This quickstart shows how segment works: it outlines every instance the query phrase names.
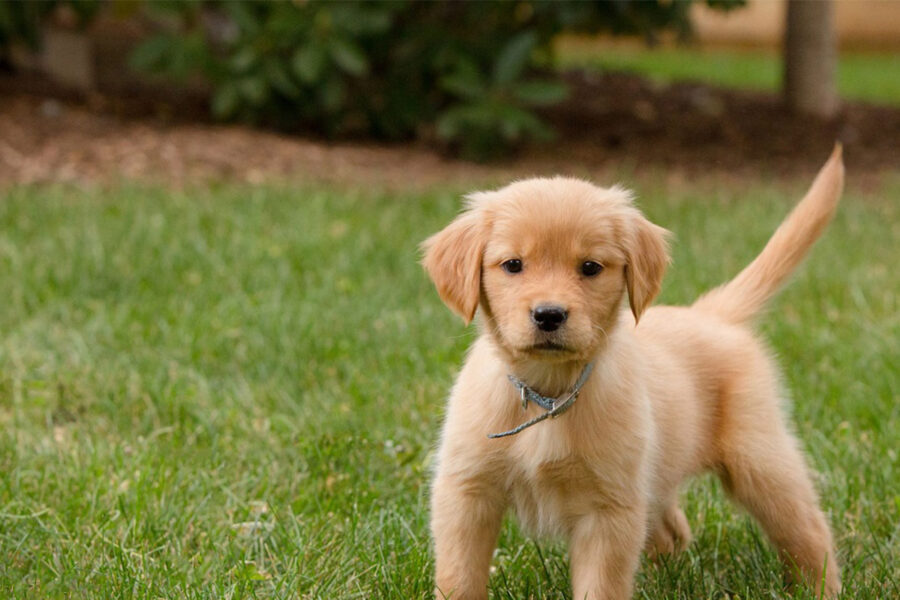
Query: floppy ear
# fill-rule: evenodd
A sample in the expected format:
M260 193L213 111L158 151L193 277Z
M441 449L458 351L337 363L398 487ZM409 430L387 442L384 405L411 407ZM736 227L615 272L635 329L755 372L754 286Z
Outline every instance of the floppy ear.
M661 227L655 225L642 216L638 214L634 220L634 229L627 253L627 263L625 267L625 277L631 310L637 323L641 315L660 291L663 277L667 266L670 260L666 238L669 232Z
M424 257L422 263L434 283L441 298L445 304L468 324L473 318L479 301L483 251L486 240L485 223L478 209L471 209L458 217L444 229L423 242Z

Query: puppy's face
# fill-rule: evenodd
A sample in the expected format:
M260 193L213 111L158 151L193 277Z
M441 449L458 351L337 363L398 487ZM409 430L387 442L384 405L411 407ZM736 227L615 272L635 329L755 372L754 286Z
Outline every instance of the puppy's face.
M549 362L587 359L602 348L614 324L626 289L636 318L657 293L668 258L662 229L650 224L632 205L629 195L621 189L602 189L578 180L558 178L520 181L498 191L471 195L469 209L448 227L426 241L424 265L435 282L442 299L468 322L480 304L487 329L501 347L517 360L532 358Z

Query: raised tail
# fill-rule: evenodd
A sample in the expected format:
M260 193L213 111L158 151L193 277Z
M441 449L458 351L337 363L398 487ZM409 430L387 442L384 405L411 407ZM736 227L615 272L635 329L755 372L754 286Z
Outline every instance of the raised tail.
M772 297L804 258L814 243L819 238L834 214L843 188L844 172L841 145L837 144L831 156L818 174L807 194L778 228L759 255L731 281L704 294L692 306L698 310L716 315L730 323L745 323L761 311L768 299Z

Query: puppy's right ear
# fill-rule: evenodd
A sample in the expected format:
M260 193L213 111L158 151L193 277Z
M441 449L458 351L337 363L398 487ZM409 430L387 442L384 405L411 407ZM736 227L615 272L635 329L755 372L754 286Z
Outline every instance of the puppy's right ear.
M473 318L479 302L482 259L486 238L485 223L480 211L476 209L470 209L462 214L444 229L426 240L422 245L424 252L422 263L434 283L441 298L445 304L468 324Z

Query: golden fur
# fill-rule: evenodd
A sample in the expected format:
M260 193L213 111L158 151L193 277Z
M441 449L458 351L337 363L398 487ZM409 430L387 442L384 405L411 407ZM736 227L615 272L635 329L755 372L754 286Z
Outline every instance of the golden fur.
M458 599L486 598L490 562L504 511L511 506L525 527L540 535L563 535L569 540L571 576L574 598L629 599L642 547L653 554L684 549L692 535L677 501L679 485L687 477L710 469L719 475L730 495L760 522L790 570L830 596L841 590L835 551L804 457L784 418L778 370L771 355L747 324L799 263L833 215L843 184L843 166L838 146L801 203L783 223L759 256L731 282L704 295L691 307L648 306L659 291L668 259L665 231L645 219L622 188L603 189L579 180L563 178L522 180L497 191L472 194L466 212L424 243L424 265L444 302L468 323L480 307L479 334L452 390L441 440L432 493L432 527L436 556L436 595ZM542 412L531 404L524 412L507 375L512 373L546 396L561 396L571 387L586 363L593 360L596 367L569 412L503 439L487 439L487 433L505 431ZM541 331L532 317L536 305L562 306L569 316L557 331ZM578 269L588 259L604 266L593 278ZM512 259L521 260L521 272L507 273L502 264ZM620 305L627 294L631 312Z

